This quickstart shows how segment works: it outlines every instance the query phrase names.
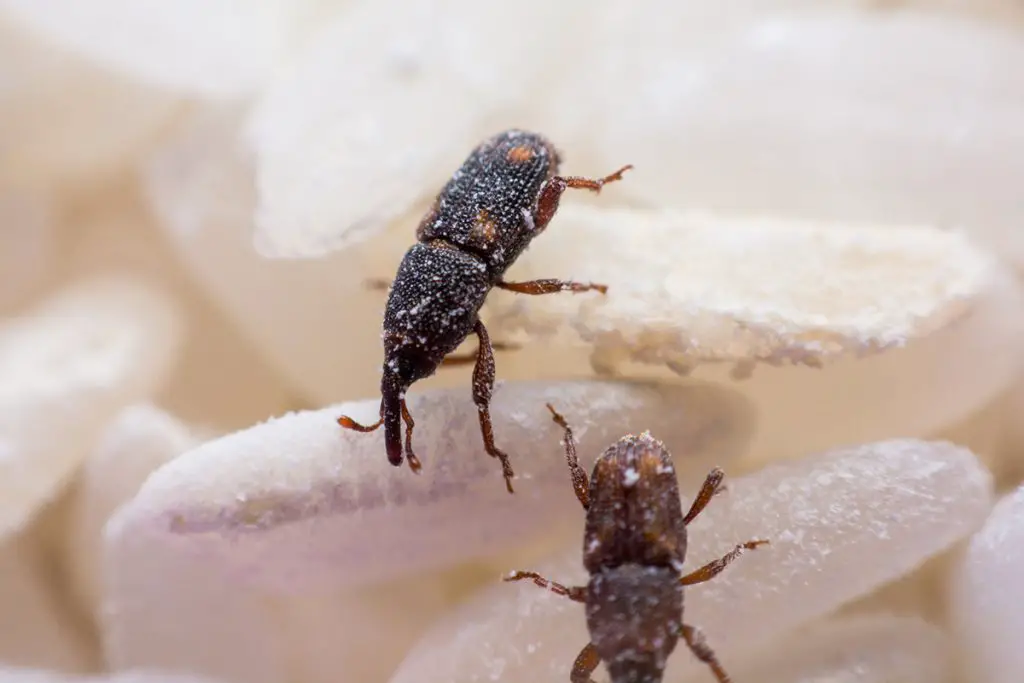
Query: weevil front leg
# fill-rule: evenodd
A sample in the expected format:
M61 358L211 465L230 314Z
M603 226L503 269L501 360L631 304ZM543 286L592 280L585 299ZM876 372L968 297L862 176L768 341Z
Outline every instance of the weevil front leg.
M561 196L567 188L586 189L599 193L605 184L621 180L623 173L633 167L627 164L615 172L599 179L594 179L572 176L566 177L556 176L550 179L541 190L534 219L534 230L539 233L544 230L557 211Z
M713 651L707 643L703 633L695 627L687 625L681 625L680 634L695 657L709 667L719 683L731 683L731 679L724 670Z
M716 467L708 475L701 489L692 504L690 509L684 519L684 525L689 525L705 508L713 497L720 491L725 474L721 469Z
M731 551L724 556L705 565L680 579L681 585L691 585L708 581L719 574L746 550L752 550L762 545L770 544L768 540L754 540L738 545Z
M592 643L588 643L581 651L575 659L570 676L570 683L595 683L591 676L601 661L598 652Z
M367 433L372 432L380 428L383 423L383 417L371 424L365 425L357 422L349 416L342 415L337 418L337 421L343 428L363 433Z
M400 398L399 403L401 416L406 425L404 453L410 469L418 473L421 469L421 464L418 458L412 450L412 432L415 424L406 404L405 398ZM337 423L343 428L357 432L366 433L375 431L385 424L387 413L384 400L382 399L379 421L366 425L357 422L351 417L344 415L337 417ZM396 441L397 436L390 434L386 434L386 442L395 441L388 445L389 462L396 466L401 465L401 447L400 442Z
M345 415L337 417L337 423L344 428L350 430L363 433L373 432L382 426L384 422L384 401L382 400L380 408L379 420L371 424L364 425Z
M512 479L514 475L508 455L496 447L494 440L493 427L489 409L495 376L495 363L489 336L483 323L478 320L475 325L474 331L478 339L477 357L473 375L473 399L478 409L481 431L487 453L500 461L508 492L513 493Z
M515 571L502 578L506 582L511 582L523 580L531 580L538 586L577 602L584 603L586 599L586 587L568 587L562 584L550 580L535 572L523 571Z
M589 492L589 482L587 474L579 464L573 432L563 416L556 411L552 405L548 402L547 407L552 414L554 422L564 429L564 443L566 459L570 472L573 486L576 496L585 510L589 509L590 505Z
M404 452L409 466L412 471L417 473L421 471L421 464L418 458L415 454L412 448L412 439L415 423L407 406L406 400L403 397L400 401L402 419L406 426L404 444Z

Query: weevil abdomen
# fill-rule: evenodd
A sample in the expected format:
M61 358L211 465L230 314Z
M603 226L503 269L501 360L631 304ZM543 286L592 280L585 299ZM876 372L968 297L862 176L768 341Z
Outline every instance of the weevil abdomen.
M417 243L408 250L400 265L389 295L383 323L385 355L385 374L395 373L404 387L431 374L445 356L456 349L472 331L490 286L485 265L476 257L442 242Z
M477 255L485 261L493 278L499 277L527 247L535 232L534 216L543 185L558 172L560 158L553 145L541 135L519 130L509 130L492 137L475 148L441 191L432 209L420 225L416 236L422 241L442 239Z
M681 567L686 553L686 533L675 470L669 452L661 442L646 433L639 436L627 436L609 447L596 462L590 480L590 506L585 527L584 548L584 565L590 572L629 563L655 567Z
M675 571L667 567L649 567L637 564L626 564L593 575L587 585L586 618L593 645L606 665L614 683L661 681L666 662L678 643L683 613L683 591Z

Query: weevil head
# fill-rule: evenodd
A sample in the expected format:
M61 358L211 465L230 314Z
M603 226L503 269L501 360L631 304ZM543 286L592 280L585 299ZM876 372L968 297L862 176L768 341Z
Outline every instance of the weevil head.
M422 349L410 344L392 344L385 338L385 359L382 374L382 394L386 387L391 388L402 394L418 381L434 374L438 366L438 362Z
M381 412L384 422L385 440L389 462L394 465L402 464L402 434L401 430L402 404L408 389L416 382L433 374L439 363L428 353L416 345L390 342L385 334L385 358L381 379L381 395L382 399Z
M609 672L613 683L644 683L661 681L666 662L678 643L682 622L682 590L677 572L668 567L651 567L631 563L604 570L593 575L588 585L587 604L587 622L593 644Z

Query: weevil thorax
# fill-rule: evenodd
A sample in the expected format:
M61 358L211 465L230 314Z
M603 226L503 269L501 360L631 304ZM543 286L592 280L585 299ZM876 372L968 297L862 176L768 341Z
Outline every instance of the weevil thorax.
M669 568L644 566L632 562L593 574L587 588L586 618L591 640L609 672L612 683L656 683L662 680L665 665L678 643L682 621L682 590L677 572Z
M665 567L681 573L686 551L687 539L676 474L670 454L663 444L646 432L638 436L631 435L624 437L607 449L595 463L590 480L590 502L585 527L583 557L585 567L591 573L632 563L648 567Z
M537 233L534 220L538 200L545 183L557 173L560 162L559 155L551 143L540 134L519 130L507 130L485 141L473 150L440 192L433 206L418 228L417 237L422 242L438 239L444 240L479 256L487 265L492 281L497 280L528 246Z
M458 347L473 330L479 310L490 287L485 264L478 258L444 242L416 243L405 254L392 285L385 309L382 331L384 350L384 375L391 375L404 390L416 381L432 375L443 358Z

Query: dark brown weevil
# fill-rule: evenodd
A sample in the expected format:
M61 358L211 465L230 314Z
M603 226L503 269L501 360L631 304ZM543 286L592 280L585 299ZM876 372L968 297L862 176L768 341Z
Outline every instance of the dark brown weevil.
M337 419L342 427L368 433L384 425L388 461L397 467L403 462L402 420L405 424L404 455L414 472L422 467L412 448L413 419L406 405L405 393L412 384L433 374L440 365L475 363L472 386L486 452L500 461L509 493L514 474L508 456L495 445L489 408L495 376L494 346L477 314L492 287L533 295L561 292L607 291L604 285L545 279L523 282L505 282L503 275L536 236L543 232L556 212L562 194L568 187L599 191L606 183L617 181L630 165L600 179L557 176L561 157L550 142L538 134L510 129L491 138L475 148L446 184L417 229L417 242L406 252L390 289L383 321L384 362L381 383L380 419L372 425L361 425L345 415ZM478 337L476 354L449 356L472 332Z
M743 543L728 554L688 574L682 573L687 546L687 527L722 488L723 472L716 467L708 476L687 514L683 515L674 465L666 447L647 433L625 436L606 450L595 463L590 480L578 462L573 434L563 417L548 405L556 423L565 430L565 451L575 493L587 513L583 549L584 565L591 578L586 586L568 587L549 580L534 572L512 572L504 581L532 580L537 585L584 604L591 640L575 659L570 676L571 683L592 683L591 674L603 660L613 683L661 683L665 666L681 636L697 658L708 665L719 683L731 681L698 629L683 622L683 587L707 581L721 572L744 551L769 542L761 539Z

